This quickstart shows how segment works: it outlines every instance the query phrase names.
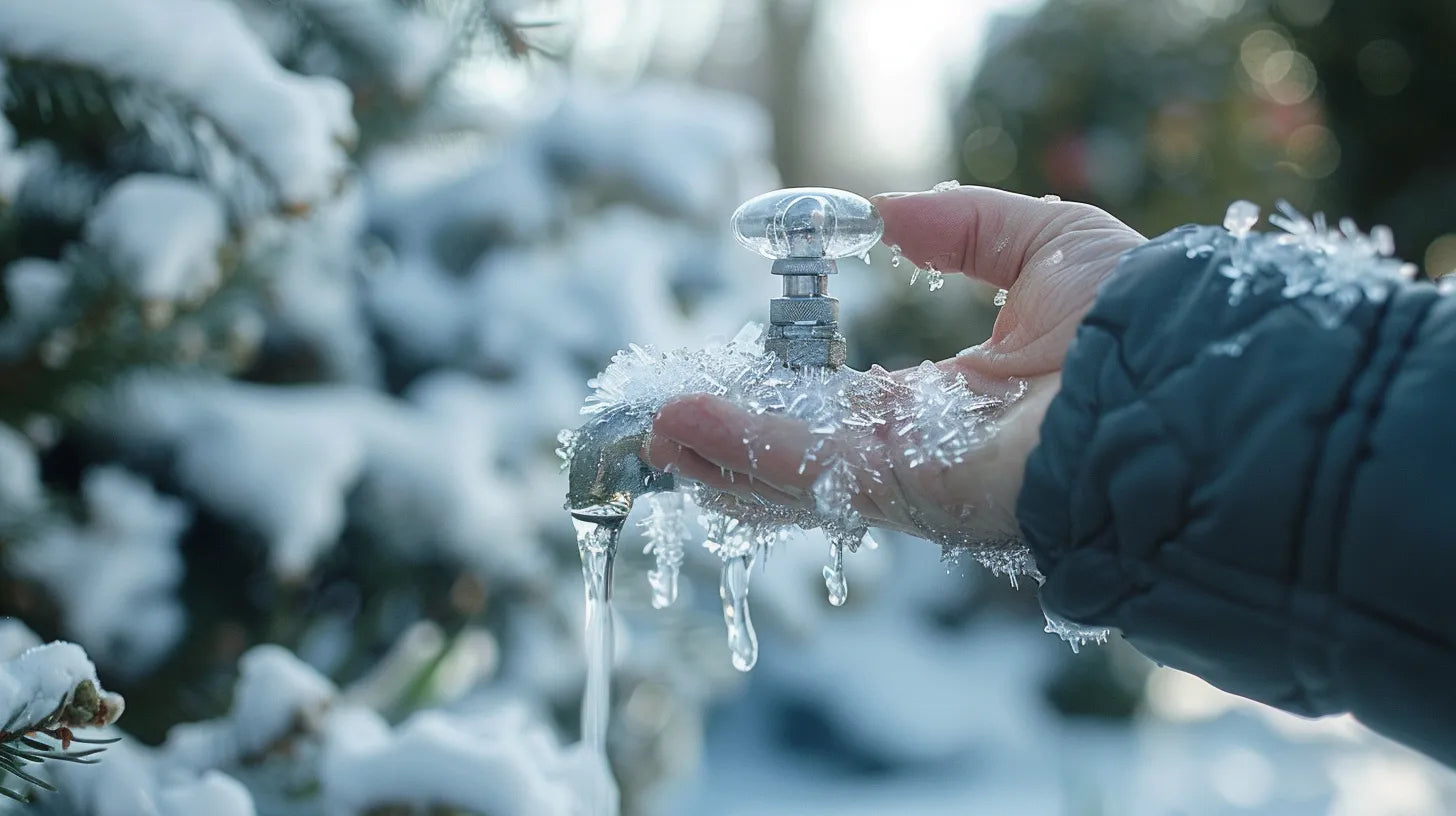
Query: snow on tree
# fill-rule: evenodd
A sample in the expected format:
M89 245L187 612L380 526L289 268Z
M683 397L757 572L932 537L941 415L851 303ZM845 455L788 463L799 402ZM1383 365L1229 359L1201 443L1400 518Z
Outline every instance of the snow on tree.
M72 743L105 744L110 740L82 739L71 730L111 726L125 709L121 696L102 690L94 667L80 647L72 643L56 642L42 645L31 631L14 622L6 622L0 644L0 723L0 768L8 777L0 788L0 794L24 802L24 795L10 785L32 786L54 790L39 774L41 765L51 760L84 764L94 762L102 747L72 751Z
M363 813L421 804L497 813L580 813L612 787L605 767L573 743L581 678L579 574L552 450L557 429L572 423L588 378L632 339L671 347L730 332L761 308L761 282L721 229L723 213L773 180L765 116L744 100L664 83L612 91L554 69L536 53L554 33L549 18L513 0L59 0L0 7L0 571L0 608L45 636L76 641L59 652L78 662L84 646L104 677L132 700L122 739L98 764L44 771L57 793L32 793L54 814ZM612 749L626 810L683 764L664 761L700 741L701 709L733 681L715 660L644 640L622 654L624 698L647 677L681 723L670 729L624 726ZM539 89L530 104L480 91L497 70L528 77ZM685 625L709 625L715 611L679 612Z

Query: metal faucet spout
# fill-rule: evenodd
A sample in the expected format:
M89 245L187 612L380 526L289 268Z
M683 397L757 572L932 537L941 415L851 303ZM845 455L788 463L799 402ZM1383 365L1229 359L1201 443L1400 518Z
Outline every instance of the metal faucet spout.
M567 508L575 517L599 521L606 517L626 516L636 498L642 495L675 489L673 475L654 470L641 459L640 451L651 429L652 413L624 406L597 414L573 434L566 450L568 481Z

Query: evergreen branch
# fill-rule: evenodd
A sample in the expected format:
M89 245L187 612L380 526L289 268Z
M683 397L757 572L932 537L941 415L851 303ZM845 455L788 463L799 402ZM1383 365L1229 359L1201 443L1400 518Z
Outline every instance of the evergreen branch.
M72 729L109 726L121 715L125 705L120 696L102 691L96 682L94 669L78 646L64 643L53 643L28 650L14 659L0 664L3 691L0 695L0 713L7 717L0 729L0 780L9 775L39 789L55 792L55 786L31 772L33 766L37 767L50 760L94 765L95 756L116 739L80 739L73 734ZM27 794L0 784L0 795L23 802L29 801ZM70 751L72 742L104 746ZM59 746L35 738L38 733L59 742Z
M134 172L159 172L199 179L222 194L235 221L244 221L281 207L277 181L269 177L256 157L250 155L219 124L182 98L131 81L111 78L91 68L67 63L11 58L5 78L6 91L0 99L21 143L42 140L54 145L64 159L90 169L109 182Z
M14 199L8 206L0 205L0 268L23 257L59 258L66 246L79 238L85 221L91 209L102 196L109 181L103 174L89 167L62 159L54 150L34 151L27 161L27 167Z
M69 415L70 395L102 387L137 366L234 371L251 361L255 338L239 337L232 324L253 307L266 258L244 257L239 247L231 245L219 249L221 280L218 289L198 302L143 302L126 287L113 262L98 249L82 242L70 246L62 263L72 271L72 281L62 301L62 306L31 334L33 342L26 354L10 359L0 358L0 421L16 424L33 415Z

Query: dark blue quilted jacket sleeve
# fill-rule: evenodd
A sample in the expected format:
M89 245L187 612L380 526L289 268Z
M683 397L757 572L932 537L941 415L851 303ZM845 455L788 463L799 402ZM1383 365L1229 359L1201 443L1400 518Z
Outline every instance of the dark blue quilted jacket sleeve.
M1062 386L1043 423L1041 442L1029 460L1017 516L1044 576L1042 603L1051 612L1078 623L1118 628L1133 645L1158 662L1199 675L1226 690L1306 716L1351 712L1374 729L1456 766L1456 301L1427 284L1393 280L1370 296L1356 288L1292 297L1277 285L1258 287L1231 306L1227 248L1189 258L1188 248L1224 231L1193 226L1173 232L1129 254L1101 292L1067 357Z

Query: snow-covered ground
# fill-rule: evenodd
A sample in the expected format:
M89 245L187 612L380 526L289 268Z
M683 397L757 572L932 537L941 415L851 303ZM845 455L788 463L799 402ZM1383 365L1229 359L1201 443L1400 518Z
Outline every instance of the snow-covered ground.
M710 719L701 766L692 780L658 800L656 813L725 816L831 813L841 816L970 814L1154 816L1436 816L1456 812L1456 773L1368 731L1349 717L1310 721L1229 695L1187 674L1156 667L1148 677L1144 710L1130 721L1063 718L1047 705L1041 689L1049 671L1065 656L1066 646L1031 619L994 612L978 616L960 630L938 625L928 613L936 601L969 591L989 580L977 566L942 566L930 545L886 536L887 559L845 608L832 611L820 596L812 638L779 629L761 635L761 658L740 698L718 708ZM809 565L771 564L760 587L780 581L809 593ZM1089 646L1071 660L1091 660L1098 646ZM857 559L846 564L854 580Z

